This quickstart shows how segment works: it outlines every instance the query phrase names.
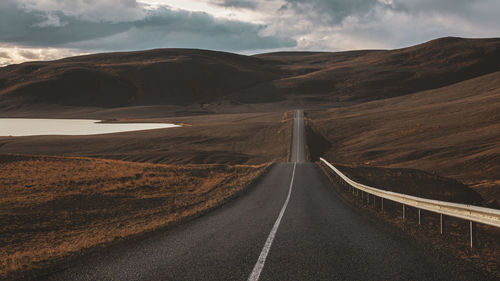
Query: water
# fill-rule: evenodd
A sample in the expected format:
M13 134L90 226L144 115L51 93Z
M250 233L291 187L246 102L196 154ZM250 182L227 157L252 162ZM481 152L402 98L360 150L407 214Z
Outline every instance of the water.
M154 129L180 127L180 125L161 123L96 123L101 121L99 120L69 119L39 119L17 118L0 118L0 136L23 136L46 135L87 135L104 134L122 132Z

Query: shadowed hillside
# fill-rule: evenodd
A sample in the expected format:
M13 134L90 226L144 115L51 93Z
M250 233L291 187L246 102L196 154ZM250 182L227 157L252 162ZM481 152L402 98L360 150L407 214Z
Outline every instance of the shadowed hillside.
M240 103L264 103L288 100L301 103L316 102L358 102L392 97L444 86L500 70L500 39L476 39L442 38L409 48L395 50L359 51L330 53L306 52L285 52L246 56L220 52L185 49L163 49L122 53L110 53L82 56L49 62L32 62L0 68L0 110L16 110L19 105L39 104L57 104L61 105L111 107L142 105L173 105L206 104L228 101Z
M435 40L408 48L393 50L355 51L332 53L273 53L260 55L256 57L273 60L282 63L282 68L297 74L275 82L276 87L293 95L313 97L327 101L364 101L399 96L420 91L444 86L500 70L500 39L465 39L449 37Z
M183 105L212 101L241 89L278 78L279 71L275 64L251 57L213 51L178 49L161 49L124 53L112 53L81 56L50 62L32 62L8 66L0 69L0 89L1 101L4 105L26 103L58 104L76 106L93 106L112 107L132 105L161 104ZM280 99L277 97L266 97L266 102Z

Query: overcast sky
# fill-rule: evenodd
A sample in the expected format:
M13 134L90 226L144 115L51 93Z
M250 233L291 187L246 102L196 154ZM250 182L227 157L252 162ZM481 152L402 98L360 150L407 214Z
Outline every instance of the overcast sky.
M355 49L394 48L408 46L444 36L477 37L500 37L500 0L494 0L0 0L0 66L30 60L46 60L87 53L174 47L210 49L248 54L282 50L319 50L334 51Z

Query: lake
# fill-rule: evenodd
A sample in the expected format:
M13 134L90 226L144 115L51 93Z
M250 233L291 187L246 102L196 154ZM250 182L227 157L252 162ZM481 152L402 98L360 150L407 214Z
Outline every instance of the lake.
M104 134L121 132L145 130L180 127L180 125L161 123L103 123L99 120L71 119L40 119L18 118L0 118L0 136L23 136L46 135L87 135Z

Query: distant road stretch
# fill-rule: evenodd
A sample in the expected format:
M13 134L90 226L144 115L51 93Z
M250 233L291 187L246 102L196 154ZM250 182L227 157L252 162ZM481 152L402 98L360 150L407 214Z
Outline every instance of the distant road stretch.
M382 224L368 218L342 200L326 177L315 164L306 161L305 150L303 112L297 110L294 120L290 162L277 164L249 192L225 206L199 218L141 241L129 242L94 253L58 272L38 279L41 280L259 280L481 280L487 280L486 276L454 260L444 257L393 229L388 229Z

